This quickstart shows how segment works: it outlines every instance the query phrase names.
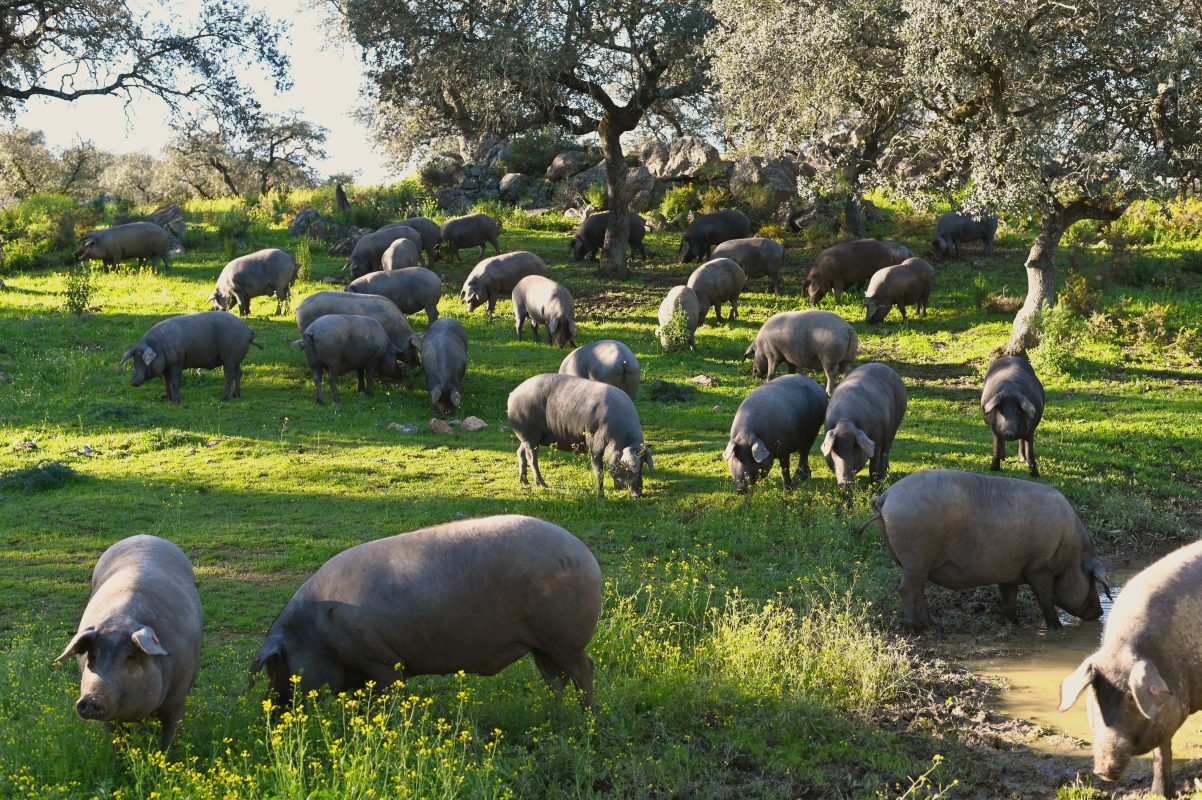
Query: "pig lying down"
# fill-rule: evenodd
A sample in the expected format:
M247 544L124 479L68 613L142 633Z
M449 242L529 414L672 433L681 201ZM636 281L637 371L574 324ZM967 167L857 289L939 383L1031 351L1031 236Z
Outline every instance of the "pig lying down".
M597 560L585 545L565 529L532 517L509 515L453 522L361 544L335 555L301 586L273 623L253 662L252 675L264 669L284 708L290 704L294 687L289 678L297 674L301 692L328 686L333 693L362 687L370 680L383 687L412 675L456 673L494 674L530 652L543 678L558 695L569 677L580 691L583 706L592 705L592 663L585 652L597 625L601 603L601 573Z
M93 573L92 592L75 635L54 663L75 656L82 674L80 695L75 708L81 718L111 723L115 721L136 721L152 715L162 721L161 747L169 748L185 715L185 698L196 678L201 646L202 608L190 561L175 544L155 536L139 535L116 542L100 558Z
M1172 774L1171 740L1188 716L1202 707L1202 542L1180 548L1143 570L1126 584L1107 618L1100 649L1089 657L1062 683L1060 710L1067 711L1085 690L1088 719L1093 732L1094 772L1108 780L1118 780L1132 757L1154 751L1152 794L1170 796L1176 794Z

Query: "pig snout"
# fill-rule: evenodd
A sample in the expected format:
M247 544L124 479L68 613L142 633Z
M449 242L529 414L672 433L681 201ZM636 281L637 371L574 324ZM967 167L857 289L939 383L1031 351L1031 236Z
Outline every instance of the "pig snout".
M89 693L79 698L75 705L76 712L83 719L88 720L107 721L111 715L111 704L95 693Z

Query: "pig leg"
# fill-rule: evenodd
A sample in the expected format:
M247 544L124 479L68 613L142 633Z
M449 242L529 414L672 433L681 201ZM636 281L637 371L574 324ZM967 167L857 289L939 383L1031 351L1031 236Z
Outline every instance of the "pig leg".
M539 326L537 322L536 323L532 317L530 321L532 331L532 335L535 342L542 342L539 334ZM551 344L550 337L548 334L548 344Z
M495 237L489 239L489 243L491 243L494 249L496 255L500 255L498 239ZM483 256L484 250L483 245L481 248L481 256Z
M994 432L993 437L994 446L993 449L993 457L990 468L993 471L999 471L1001 462L1005 456L1005 445L1003 440Z
M903 321L907 321L906 309L904 304L899 304L898 307Z
M984 256L988 257L992 256L993 252L993 237L987 237L984 241Z
M428 318L428 323L431 324L438 319L439 314L438 312L437 305L431 305L424 308Z
M1017 611L1017 600L1018 584L1012 583L998 584L998 588L1000 599L1003 618L1009 623L1017 626L1019 622Z
M926 580L926 574L910 570L905 570L900 586L900 593L903 607L904 619L906 626L917 632L933 624L929 613L924 588Z
M604 494L603 490L605 473L604 464L600 455L592 457L592 467L595 479L595 483L596 493L598 498L603 498Z
M179 389L183 367L179 363L168 367L168 372L170 379L168 397L171 402L179 404L180 400Z
M164 752L168 751L172 745L184 716L185 705L182 701L163 707L156 715L160 721L162 728L160 746Z
M1171 737L1154 751L1153 778L1151 789L1151 794L1168 797L1174 794L1173 789L1171 745Z
M780 467L782 476L782 480L785 491L793 491L793 486L790 471L790 454L784 453L779 456Z
M490 290L488 294L488 312L490 316L495 315L495 309L497 298L495 294Z
M809 452L812 447L813 443L812 440L807 447L805 447L798 452L798 465L793 477L794 483L804 480L810 480L812 473L809 465L808 456Z
M315 399L317 404L324 404L322 393L322 368L320 366L311 368L311 372L315 386Z
M366 368L366 395L371 397L374 393L375 385L375 370L374 365Z
M250 298L248 294L235 292L235 297L239 305L239 316L248 316L250 313Z
M548 488L541 474L538 459L538 452L537 447L526 444L527 451L534 474L536 487Z
M515 317L516 321L515 326L517 338L521 342L522 336L523 325L527 317L526 310L523 304L515 307ZM537 331L535 335L537 342Z
M1042 612L1048 630L1060 630L1062 626L1055 608L1053 597L1053 579L1051 575L1042 573L1029 576L1027 581L1034 593Z
M716 321L719 322L723 321L720 313L721 303L716 301L713 305L714 316Z
M517 449L517 454L519 470L519 480L521 485L528 485L528 474L527 451L525 443L520 443Z
M223 369L225 380L224 390L220 399L224 402L230 398L235 381L235 377L240 368L236 365L223 365Z
M337 385L337 377L333 370L328 370L327 372L331 395L334 403L340 403L340 396Z
M1030 474L1032 478L1039 478L1039 472L1036 463L1033 448L1034 432L1028 438L1020 441L1020 453L1030 468Z
M729 304L729 312L728 317L731 321L739 318L737 303L738 302L736 297L735 299L731 300Z
M358 392L365 393L365 373L364 369L357 369L356 371Z
M829 397L833 392L835 376L834 377L835 365L823 364L823 368L826 378L826 392Z
M239 363L235 364L234 379L234 388L232 397L241 397L241 379L243 372L240 365L240 360Z

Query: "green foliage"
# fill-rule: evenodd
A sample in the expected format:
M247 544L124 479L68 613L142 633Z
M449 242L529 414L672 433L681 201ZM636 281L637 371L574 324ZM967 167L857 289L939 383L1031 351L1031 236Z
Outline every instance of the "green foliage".
M731 208L733 204L733 199L729 190L725 185L713 184L703 187L697 194L698 212L703 213L711 213Z
M1069 374L1080 355L1080 347L1084 333L1084 324L1079 315L1066 305L1058 303L1050 308L1044 307L1032 320L1031 328L1036 334L1039 344L1029 355L1032 365L1038 374Z
M567 233L573 232L578 226L578 222L560 213L550 212L534 215L529 215L519 212L513 215L515 227L520 227L533 231L541 231Z
M770 223L761 225L754 234L755 237L773 239L784 247L789 237L787 231L779 225Z
M689 344L689 321L688 316L681 306L677 305L667 323L661 328L660 335L661 344L667 352L674 352L687 348Z
M5 274L30 271L50 266L54 259L46 243L39 243L23 237L4 241L0 253L0 273Z
M734 198L753 220L765 220L778 210L775 206L776 190L772 187L765 184L749 184L742 187Z
M456 184L461 176L462 160L457 157L446 154L442 154L434 157L421 166L418 173L418 178L422 187L428 191L434 191L438 189Z
M515 207L498 199L487 199L479 201L472 206L468 213L482 213L493 217L503 229L519 213Z
M312 268L313 260L310 239L308 236L302 236L295 245L294 252L294 257L298 266L297 281L307 281L312 279Z
M577 143L551 128L546 128L520 134L509 141L506 149L498 159L499 166L506 172L514 172L539 177L543 176L556 155L565 151L582 149Z
M74 248L76 241L76 201L64 195L50 194L36 194L0 211L0 230L6 237L23 238L32 242L43 251L67 251Z
M606 182L596 182L587 186L584 191L584 196L587 202L596 210L605 210L608 206L608 191Z
M80 263L67 270L64 286L64 306L66 311L79 317L89 309L97 288L94 281L94 273L90 263Z
M47 461L36 465L0 473L0 499L4 498L3 490L19 489L27 494L58 488L70 481L77 480L79 476L70 466L56 461Z
M667 190L662 197L658 210L668 225L682 227L687 223L689 213L696 210L699 206L699 201L696 193L692 186L682 186Z

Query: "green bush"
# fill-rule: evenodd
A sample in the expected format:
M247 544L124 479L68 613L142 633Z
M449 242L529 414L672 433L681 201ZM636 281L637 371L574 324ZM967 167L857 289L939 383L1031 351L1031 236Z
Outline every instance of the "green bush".
M730 191L725 186L717 185L709 185L697 193L698 211L708 214L731 208L733 201Z
M1085 325L1078 313L1062 302L1050 308L1043 308L1031 322L1032 330L1036 333L1039 344L1030 353L1030 361L1038 374L1068 374L1077 362L1085 332Z
M667 344L664 348L666 352L673 352L688 348L689 342L689 325L688 316L683 309L678 305L674 310L666 325L660 331L661 345Z
M444 154L435 157L420 167L418 176L421 186L430 191L455 184L457 180L457 174L463 163L456 157Z
M777 210L775 206L776 190L765 184L750 184L741 188L735 198L752 219L761 220L768 219Z
M312 254L309 236L302 236L298 242L295 249L295 260L298 266L297 276L297 280L309 280L312 276Z
M64 195L46 194L36 194L0 212L0 232L13 239L21 238L31 240L41 251L72 251L76 244L76 201Z
M44 243L40 244L29 239L21 238L4 241L0 261L0 274L4 274L31 271L49 266L53 260L53 254L49 252L48 246Z
M559 134L552 129L543 129L522 134L511 140L506 150L497 160L498 165L506 172L513 172L536 176L542 176L557 154L565 151L582 149L577 143Z
M591 184L584 189L584 196L587 202L596 210L605 210L608 206L608 191L607 184L603 182L597 182Z
M64 287L64 307L70 313L80 316L87 311L96 292L96 287L93 281L93 273L90 263L80 263L71 268L66 275Z
M670 189L664 193L659 206L659 211L667 225L676 225L682 227L687 221L689 212L696 210L698 206L698 200L695 190L690 186L685 186Z
M512 216L513 227L528 230L559 232L569 233L574 231L578 225L576 221L561 214L553 212L549 212L531 216L516 211Z

